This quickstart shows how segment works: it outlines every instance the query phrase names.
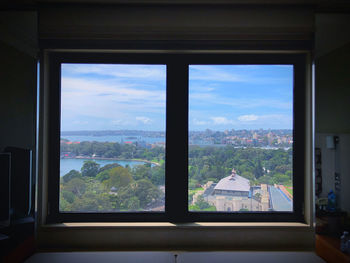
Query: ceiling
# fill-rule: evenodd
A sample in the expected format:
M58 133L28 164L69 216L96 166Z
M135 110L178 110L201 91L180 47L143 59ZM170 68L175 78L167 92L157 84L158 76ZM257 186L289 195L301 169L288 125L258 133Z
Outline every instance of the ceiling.
M350 3L349 0L2 0L0 4L0 8L3 9L31 8L35 8L41 4L162 4L181 5L185 4L198 5L204 4L215 5L227 4L232 5L314 5L320 8L327 10L328 8L332 9L336 8L338 12L339 11L344 11L345 6L347 11Z

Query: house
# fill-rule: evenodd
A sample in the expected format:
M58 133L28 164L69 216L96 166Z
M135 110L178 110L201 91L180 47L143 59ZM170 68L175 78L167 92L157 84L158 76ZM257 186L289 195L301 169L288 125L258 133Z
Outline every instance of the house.
M163 1L151 0L106 0L102 2L93 0L54 0L16 0L1 2L0 7L0 91L0 150L9 145L32 149L38 158L38 192L35 222L14 226L15 231L7 250L1 252L7 255L8 262L19 262L37 250L45 251L112 250L161 250L165 251L188 250L206 251L221 250L258 250L262 251L281 250L313 251L315 247L314 212L313 159L313 122L310 116L315 118L315 145L323 151L324 160L323 164L323 197L334 185L333 168L335 152L327 148L325 137L337 135L340 139L338 156L342 178L340 197L341 209L350 213L350 175L349 159L350 139L349 103L350 99L350 58L349 5L347 1L315 0L302 1L298 0L220 0L216 1L198 0ZM168 222L156 223L112 223L106 224L84 223L49 224L46 220L49 190L47 184L45 161L49 137L42 126L37 129L37 120L45 121L46 116L37 115L38 101L42 110L49 109L46 92L37 97L38 58L40 58L40 79L48 81L45 75L47 54L37 52L44 49L56 50L81 48L99 50L103 49L114 50L163 50L195 50L199 48L207 51L216 50L219 41L222 52L233 50L246 53L256 50L263 52L276 49L281 53L290 50L311 50L309 61L313 66L315 81L314 89L315 95L315 105L308 103L305 117L308 124L305 133L307 138L305 160L305 218L305 223L256 224L218 223L185 224ZM314 99L310 92L305 98L310 102ZM249 258L255 255L244 254ZM308 85L312 84L309 77Z

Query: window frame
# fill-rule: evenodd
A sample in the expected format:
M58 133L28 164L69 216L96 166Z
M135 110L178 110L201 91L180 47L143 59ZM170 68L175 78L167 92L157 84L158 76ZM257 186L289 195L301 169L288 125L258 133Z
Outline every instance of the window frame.
M48 121L48 152L49 156L48 171L48 212L47 223L70 222L171 222L175 223L188 222L304 222L304 204L305 196L304 192L306 144L306 103L305 96L306 88L307 52L285 52L281 53L267 52L262 53L256 52L241 53L212 51L202 52L169 51L163 52L131 52L126 50L122 52L104 52L50 51L48 57L49 83L50 91L48 95L49 104ZM61 75L61 63L130 64L166 64L166 139L165 200L165 212L121 212L109 213L101 212L97 213L59 212L60 158L60 132L61 102L60 97ZM193 64L198 65L219 65L284 64L293 65L293 162L293 212L237 212L233 213L221 212L188 212L188 139L189 71L188 66Z

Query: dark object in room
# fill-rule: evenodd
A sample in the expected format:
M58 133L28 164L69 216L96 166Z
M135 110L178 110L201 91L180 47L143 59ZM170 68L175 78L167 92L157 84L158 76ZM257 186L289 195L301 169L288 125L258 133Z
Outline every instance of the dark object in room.
M30 215L32 208L32 188L33 184L32 173L32 151L28 149L25 149L13 147L6 147L4 152L11 154L11 185L10 190L11 194L10 198L11 210L10 212L11 220L16 220L27 217Z
M11 155L8 153L0 153L0 228L5 227L7 227L10 223L10 183Z

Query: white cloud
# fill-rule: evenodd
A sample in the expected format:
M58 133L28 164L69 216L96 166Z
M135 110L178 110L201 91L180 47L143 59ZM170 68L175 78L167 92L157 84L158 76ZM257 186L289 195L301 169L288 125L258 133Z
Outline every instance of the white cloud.
M136 120L142 122L144 124L151 124L153 121L151 119L147 117L141 117L143 116L139 117L136 117Z
M256 108L261 107L277 109L286 110L292 110L292 102L287 102L274 99L256 98L242 98L224 97L214 93L204 92L194 92L190 94L190 101L197 102L212 104L225 105L227 106L238 107L242 109L251 108Z
M190 65L190 80L198 80L228 82L241 82L246 80L240 75L236 74L229 70L224 70L215 66L208 66L204 65L196 66L192 65L191 67Z
M156 114L161 118L165 118L165 106L166 96L165 87L157 86L152 87L127 83L110 83L106 81L97 79L91 80L82 78L62 77L62 84L61 98L62 108L62 123L63 127L69 127L69 129L81 129L82 123L75 123L71 120L91 119L90 126L97 128L97 122L105 123L106 129L117 126L132 127L136 128L146 124L149 124L150 120L143 118L135 119L135 116L143 116L145 113L150 114Z
M221 117L220 116L216 117L211 117L211 119L213 122L213 124L222 125L226 125L231 124L231 125L235 123L233 120L230 120L225 117Z
M267 68L267 65L219 65L221 66L213 65L190 65L190 81L195 80L205 81L226 82L239 82L261 84L271 84L289 80L289 78L273 76L273 77L262 76L258 74L262 69ZM286 68L292 69L293 65L280 65ZM271 66L281 66L279 65L269 65L268 67L271 68ZM292 71L289 72L292 73Z
M103 76L109 76L118 78L137 79L141 79L149 81L157 81L166 79L166 65L141 65L115 64L111 65L107 64L63 64L63 69L76 74L95 74Z
M210 122L201 120L195 119L193 119L192 122L194 125L205 125L210 124L208 123Z
M258 120L259 117L256 115L252 114L250 115L242 115L238 117L238 120L244 122L249 122Z

